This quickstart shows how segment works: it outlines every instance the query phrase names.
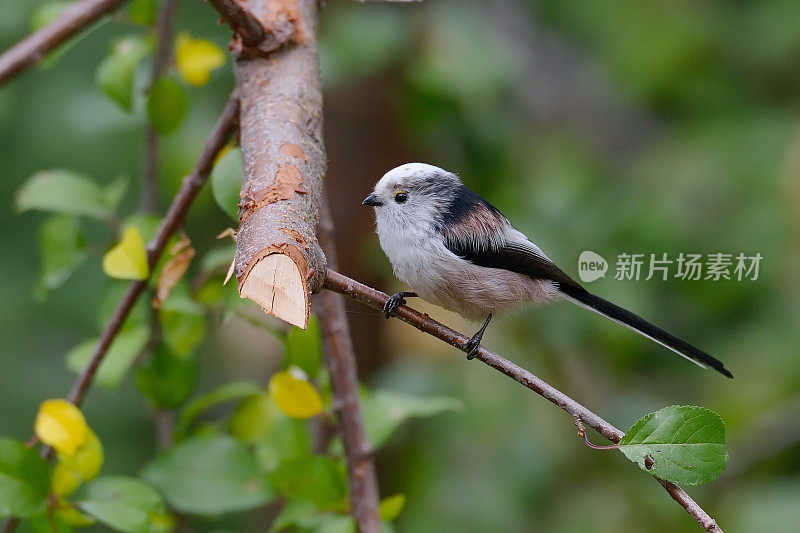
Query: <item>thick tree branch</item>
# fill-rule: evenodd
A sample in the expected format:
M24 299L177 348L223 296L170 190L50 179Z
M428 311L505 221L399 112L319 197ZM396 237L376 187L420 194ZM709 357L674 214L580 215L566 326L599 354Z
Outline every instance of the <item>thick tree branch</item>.
M481 346L477 354L476 358L527 387L593 428L611 442L618 443L624 433L579 403L526 370ZM380 310L389 298L386 294L371 288L328 268L323 288L345 295L376 309ZM402 306L397 309L395 316L418 329L435 337L459 349L463 350L469 338L451 329L423 314L407 306ZM722 533L722 529L716 523L683 489L673 483L656 478L672 497L707 531L713 533Z
M256 302L267 312L302 328L306 327L310 309L309 294L320 288L325 261L315 235L326 161L322 137L322 100L315 34L316 0L291 0L262 2L253 0L247 4L257 14L272 13L279 4L281 12L294 25L293 44L285 46L264 57L237 60L236 74L241 105L240 143L242 147L244 174L239 213L240 218L234 272L239 282L239 294Z
M4 52L0 58L0 84L4 83L41 59L49 52L88 26L103 15L117 8L125 0L82 0L67 7L58 19L47 26L33 33Z
M319 312L322 335L325 345L326 364L330 373L330 378L339 431L343 439L349 484L350 509L361 533L379 533L381 529L379 510L379 492L371 445L368 439L361 414L358 392L359 388L355 359L349 326L342 296L331 291L324 291L319 295L321 306ZM335 269L337 264L333 224L327 203L327 198L323 197L322 214L318 230L318 236L329 265Z

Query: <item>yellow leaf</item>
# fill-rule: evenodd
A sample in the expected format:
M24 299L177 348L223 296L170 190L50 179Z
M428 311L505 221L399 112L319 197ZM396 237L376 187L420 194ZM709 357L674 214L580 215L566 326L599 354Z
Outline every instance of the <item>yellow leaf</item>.
M68 496L75 492L82 482L80 474L74 470L68 465L60 462L54 469L51 481L51 486L52 492L58 496Z
M318 392L307 380L299 379L288 372L281 372L272 376L269 383L268 390L271 397L280 410L290 417L297 418L309 418L321 412L322 408L322 401Z
M40 407L35 420L35 432L39 439L46 444L51 446L62 455L69 456L74 455L77 449L86 443L89 429L83 415L75 405L62 399L51 399L43 402Z
M379 504L379 513L381 520L389 522L393 521L399 514L402 510L405 504L406 498L404 494L400 493L383 499Z
M102 445L94 432L87 427L86 442L71 455L58 453L59 462L54 470L51 483L53 492L59 496L69 496L79 487L81 483L95 478L99 472L104 459L104 455Z
M223 65L226 57L224 52L214 43L205 39L192 39L188 34L182 33L177 38L175 52L176 66L180 77L188 84L200 86L205 85L209 80L211 71Z
M154 533L168 533L175 530L175 519L170 515L162 511L153 511L148 516L148 522L147 531Z
M104 272L111 277L121 279L131 279L140 280L147 279L149 272L146 253L143 240L137 227L131 226L125 230L121 241L106 253L102 263Z
M83 481L88 481L95 478L99 472L104 460L104 454L102 444L92 429L88 427L86 442L71 456L59 456L60 464L64 464L78 474Z

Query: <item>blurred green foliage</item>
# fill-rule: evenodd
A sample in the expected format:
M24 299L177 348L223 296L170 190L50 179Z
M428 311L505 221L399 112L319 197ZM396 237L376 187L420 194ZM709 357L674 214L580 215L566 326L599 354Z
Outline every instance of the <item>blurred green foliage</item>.
M451 169L496 205L570 275L576 275L579 252L591 249L613 262L620 253L759 253L764 257L757 281L615 280L611 274L591 284L591 290L656 322L722 359L737 377L733 382L699 369L612 323L564 304L525 309L492 325L484 342L562 389L624 430L645 413L670 404L699 404L717 411L727 424L730 464L720 480L690 492L728 531L792 530L800 517L796 502L800 481L800 359L796 354L800 276L800 128L800 12L789 2L467 2L434 0L418 6L330 2L321 12L321 68L329 102L367 101L371 90L392 113L375 116L395 144L356 147L388 169L383 153L403 155ZM0 356L2 436L26 440L40 401L65 394L73 379L63 356L103 326L125 286L102 275L101 253L119 238L118 222L97 210L97 220L12 211L17 191L36 172L58 168L93 178L99 191L114 191L120 175L133 184L116 209L117 197L87 195L76 215L111 200L121 219L136 211L147 105L143 90L150 61L134 51L152 46L141 26L152 22L152 2L137 1L74 42L67 51L0 88L1 232L0 236L4 354ZM388 354L364 382L393 394L443 396L459 399L465 408L394 428L378 456L382 495L405 494L406 501L395 525L399 531L692 531L698 526L652 481L617 453L589 451L576 436L569 417L523 388L478 363L389 321L379 337ZM236 296L233 287L219 288L227 267L214 237L231 223L206 187L193 208L185 228L199 254L183 288L175 289L178 300L190 293L211 310L202 312L184 300L161 311L195 317L195 322L166 321L188 330L166 337L136 376L115 371L118 390L93 389L83 410L107 450L103 474L138 475L156 454L149 409L176 406L235 380L261 381L284 364L282 343L252 324L265 322L256 312L226 313ZM286 452L308 446L309 435L253 391L203 408L186 443L241 447L223 435L223 428L253 448L261 467L270 470L301 457L304 471L326 476L334 500L342 467ZM233 83L230 61L205 87L182 86L189 109L162 144L160 192L162 208L191 167ZM186 5L179 14L179 28L225 48L230 33L206 4ZM0 49L23 37L43 3L0 0ZM371 258L361 273L382 277L386 292L394 287L389 269L367 227L346 232L348 252ZM263 529L263 524L236 512L191 524L199 531ZM355 211L371 184L349 176L352 202L332 208ZM285 508L281 519L302 529L309 510L298 502ZM127 325L130 332L150 319L146 305L140 305ZM327 137L358 137L343 124L327 123ZM39 257L39 242L64 243ZM175 390L153 376L175 375ZM138 35L133 52L118 43ZM318 520L331 524L343 517L331 512ZM453 316L428 308L434 316L450 323ZM315 363L299 359L295 363L312 372Z

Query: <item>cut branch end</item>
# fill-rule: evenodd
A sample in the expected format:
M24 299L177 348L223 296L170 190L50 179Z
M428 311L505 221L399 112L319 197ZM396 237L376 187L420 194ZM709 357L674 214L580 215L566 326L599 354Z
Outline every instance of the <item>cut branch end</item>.
M307 327L310 308L308 296L309 292L306 276L307 266L298 264L298 262L306 263L302 254L292 255L274 252L254 259L252 267L245 272L240 280L239 291L240 297L250 299L259 304L265 312L303 329Z

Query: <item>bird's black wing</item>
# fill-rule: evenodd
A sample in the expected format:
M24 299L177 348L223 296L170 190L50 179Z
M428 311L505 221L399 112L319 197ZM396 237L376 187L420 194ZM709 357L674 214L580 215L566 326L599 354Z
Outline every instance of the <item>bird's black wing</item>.
M447 248L454 254L480 266L503 269L529 276L534 279L543 279L555 281L561 286L569 286L580 290L579 285L534 247L523 242L508 242L502 237L510 227L509 221L493 206L479 195L462 185L455 192L453 201L443 213L439 228Z
M451 252L479 266L503 269L522 274L535 279L551 280L559 284L559 288L567 286L578 289L580 285L571 278L547 258L536 252L536 250L523 244L513 243L506 243L494 248L486 247L482 249L471 246L460 240L445 238L445 245Z

